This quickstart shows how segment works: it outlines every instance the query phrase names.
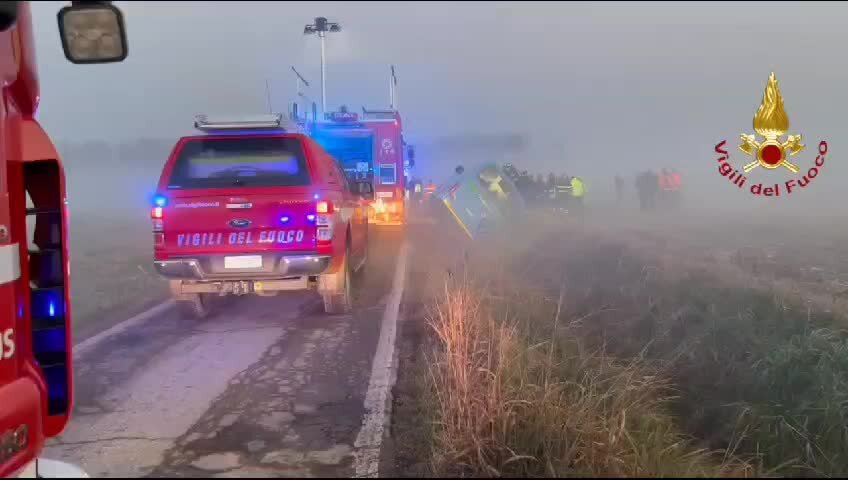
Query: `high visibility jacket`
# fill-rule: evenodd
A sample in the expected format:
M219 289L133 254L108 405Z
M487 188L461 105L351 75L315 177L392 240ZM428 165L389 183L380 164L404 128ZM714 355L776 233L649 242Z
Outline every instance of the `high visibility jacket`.
M659 174L658 177L660 189L668 191L673 189L673 183L671 175Z
M576 177L572 177L571 182L571 187L572 193L571 191L573 197L583 197L585 193L585 186L583 181Z
M675 190L676 191L681 189L682 187L682 181L681 177L679 173L671 173L670 178L671 190Z

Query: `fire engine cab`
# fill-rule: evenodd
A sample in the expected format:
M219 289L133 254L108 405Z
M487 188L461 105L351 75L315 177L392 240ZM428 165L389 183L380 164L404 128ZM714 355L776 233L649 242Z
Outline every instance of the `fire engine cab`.
M406 223L407 203L406 194L407 170L414 162L414 150L404 143L401 115L395 110L367 110L363 107L361 115L342 107L339 111L326 113L323 121L310 124L310 134L320 145L342 165L348 178L354 181L372 183L375 198L371 203L368 213L370 223L380 225L400 225Z
M60 434L68 423L73 399L72 341L67 230L68 217L63 165L54 145L35 117L40 96L30 2L0 1L0 75L4 85L0 107L0 477L78 477L85 474L67 465L38 459L46 439ZM58 23L65 56L71 63L84 64L119 62L127 58L126 38L121 11L106 2L74 2L59 12Z

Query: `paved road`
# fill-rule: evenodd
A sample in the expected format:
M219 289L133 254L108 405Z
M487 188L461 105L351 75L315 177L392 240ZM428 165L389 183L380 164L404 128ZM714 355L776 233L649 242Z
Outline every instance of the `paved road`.
M355 289L355 309L351 315L327 316L321 313L317 295L301 293L275 297L248 297L225 302L213 317L202 321L183 319L171 308L105 338L82 351L76 359L76 416L65 433L48 447L44 457L73 462L95 477L185 476L196 477L279 477L354 476L361 465L353 465L361 455L357 442L365 419L375 416L363 406L383 398L373 395L375 352L393 348L393 328L381 338L381 328L399 301L398 281L406 272L397 273L405 235L399 227L382 227L371 230L369 262Z

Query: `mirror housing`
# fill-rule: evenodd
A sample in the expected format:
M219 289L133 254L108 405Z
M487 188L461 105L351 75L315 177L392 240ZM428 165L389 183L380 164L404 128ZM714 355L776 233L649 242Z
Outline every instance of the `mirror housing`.
M407 148L407 152L408 166L411 168L415 166L415 149L413 145L408 145Z
M70 6L66 6L61 9L57 16L60 35L65 56L71 62L77 64L90 64L122 62L126 58L128 53L125 26L122 12L110 2L75 2Z
M370 200L374 198L374 192L373 185L369 182L365 182L359 181L361 182L356 182L357 188L357 193L363 198Z
M10 28L16 23L18 16L18 11L19 1L5 1L0 3L0 33Z

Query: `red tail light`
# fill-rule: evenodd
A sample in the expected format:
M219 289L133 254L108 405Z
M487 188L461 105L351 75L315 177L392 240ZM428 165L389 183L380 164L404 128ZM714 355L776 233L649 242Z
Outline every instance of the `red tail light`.
M153 207L151 213L151 218L154 219L162 219L163 217L163 208L158 206L157 207Z

